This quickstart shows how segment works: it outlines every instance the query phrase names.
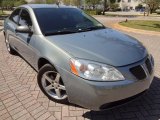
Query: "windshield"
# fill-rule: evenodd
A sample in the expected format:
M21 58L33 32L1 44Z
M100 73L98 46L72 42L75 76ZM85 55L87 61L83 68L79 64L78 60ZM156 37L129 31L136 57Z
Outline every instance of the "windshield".
M105 27L100 23L96 20L90 16L86 14L82 11L78 9L74 8L35 8L34 11L41 30L44 35L48 35L63 34L69 34L78 32L91 31L91 30L104 29Z

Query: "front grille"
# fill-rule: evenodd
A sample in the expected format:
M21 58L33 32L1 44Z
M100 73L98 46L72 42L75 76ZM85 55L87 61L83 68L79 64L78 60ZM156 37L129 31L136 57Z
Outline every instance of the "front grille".
M152 64L150 59L148 58L147 58L144 63L143 65L139 65L132 68L130 68L130 72L138 79L141 80L146 78L148 73L148 76L150 74L151 76L153 69Z
M149 59L148 58L145 62L147 68L149 73L151 74L152 72L152 67L151 63Z
M146 78L146 75L144 70L141 65L137 65L139 66L136 66L132 68L130 68L131 73L138 79L141 80Z

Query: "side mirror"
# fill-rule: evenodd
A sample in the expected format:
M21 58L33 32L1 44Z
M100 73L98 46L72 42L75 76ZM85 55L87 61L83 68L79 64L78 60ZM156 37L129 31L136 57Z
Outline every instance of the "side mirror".
M18 26L15 31L17 32L24 33L33 33L31 29L27 26Z

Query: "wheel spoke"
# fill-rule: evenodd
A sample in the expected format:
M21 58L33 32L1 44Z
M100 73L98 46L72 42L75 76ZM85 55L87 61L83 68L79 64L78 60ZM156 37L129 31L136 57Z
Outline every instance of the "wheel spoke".
M48 91L54 89L54 86L53 88L52 84L49 85L44 88Z
M44 75L45 80L46 80L50 83L52 83L53 80L47 76L47 74Z
M61 93L59 89L55 89L56 95L59 97L61 97Z
M60 79L60 74L58 72L55 79L55 80L58 84Z
M6 38L5 40L6 46L8 51L10 52L10 47L9 42Z
M8 43L8 40L6 38L6 43Z
M65 86L61 85L59 85L59 89L64 90L66 90Z

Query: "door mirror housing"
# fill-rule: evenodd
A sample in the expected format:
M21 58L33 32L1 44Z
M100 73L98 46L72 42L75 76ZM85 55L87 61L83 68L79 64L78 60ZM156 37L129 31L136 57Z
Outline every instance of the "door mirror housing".
M33 31L27 26L18 26L15 31L17 32L24 33L33 33Z

